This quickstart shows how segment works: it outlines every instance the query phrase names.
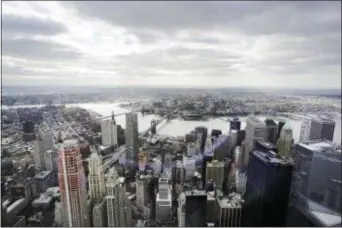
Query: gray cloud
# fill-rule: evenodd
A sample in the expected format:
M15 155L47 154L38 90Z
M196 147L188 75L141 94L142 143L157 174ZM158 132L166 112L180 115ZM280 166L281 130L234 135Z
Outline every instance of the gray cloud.
M21 58L26 58L30 60L41 60L54 61L58 60L61 61L70 60L74 60L81 57L81 54L69 48L69 47L47 41L40 41L28 39L5 39L3 41L2 54L7 56L11 56Z
M74 6L82 15L96 17L110 22L115 25L119 25L131 28L145 28L168 31L168 30L191 29L231 29L250 34L297 33L306 35L339 29L341 27L340 22L340 2L303 2L299 3L293 2L252 2L244 1L218 2L212 1L204 2L179 2L177 1L165 2L90 2L74 2L66 3Z
M52 35L60 33L66 32L67 30L63 25L55 21L49 20L45 20L37 18L26 18L21 16L4 14L2 17L2 28L4 32L10 34L10 35L21 34L33 34Z

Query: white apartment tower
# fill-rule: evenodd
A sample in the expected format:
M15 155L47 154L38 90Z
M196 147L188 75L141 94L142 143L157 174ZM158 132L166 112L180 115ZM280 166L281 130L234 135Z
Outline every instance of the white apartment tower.
M113 146L114 148L118 146L118 138L117 127L116 123L114 119L114 115L113 114L112 119L104 119L101 123L101 129L102 145L105 146Z
M125 178L119 176L115 169L116 168L111 168L106 175L106 190L107 196L106 194L107 211L108 221L107 225L110 227L124 227L131 226L132 206L126 196Z
M42 132L38 133L37 138L35 142L35 148L36 148L34 156L35 164L35 165L37 169L46 170L46 162L45 157L46 151L55 149L54 148L54 144L53 133L51 130L49 130Z
M103 166L101 157L100 156L97 152L93 152L90 156L89 161L89 173L88 177L89 185L89 191L91 199L93 203L100 203L105 195L105 183Z

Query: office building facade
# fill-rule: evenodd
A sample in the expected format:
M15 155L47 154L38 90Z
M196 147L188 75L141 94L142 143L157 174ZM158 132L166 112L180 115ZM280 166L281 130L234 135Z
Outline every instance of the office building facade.
M324 140L333 141L334 132L335 128L335 123L333 120L326 118L321 117L317 117L315 118L309 118L303 121L303 122L301 126L300 137L300 142L304 142L314 140Z
M208 182L210 180L214 181L217 189L222 190L223 185L224 181L224 172L225 166L224 162L220 162L216 160L211 161L213 162L207 163L206 168L206 182Z
M185 227L202 227L206 226L206 217L207 211L206 213L207 203L207 193L204 191L192 190L190 191L185 191Z
M217 198L219 210L219 222L218 226L221 227L239 227L241 226L242 216L243 200L240 194L236 193L232 193L225 197L219 197Z
M89 161L89 171L88 178L89 188L89 192L91 200L94 204L97 203L101 202L103 198L105 195L105 186L104 171L103 167L102 160L98 153L94 151L90 156Z
M101 132L102 144L103 146L116 148L118 145L118 131L117 126L115 120L111 119L105 119L101 121Z
M290 191L293 165L287 161L277 156L277 154L273 152L266 153L258 151L255 151L251 153L247 171L248 175L246 187L245 201L243 213L243 226L252 226L250 227L259 226L284 226L286 223L286 215Z
M277 125L274 120L270 119L267 119L263 122L265 122L265 128L266 126L265 133L265 140L274 144L276 144L277 140L277 132L278 128Z
M137 113L127 113L126 116L126 145L127 149L126 156L126 164L131 167L135 167L137 162L137 156L139 151L139 147L138 126L138 118Z
M289 122L287 121L285 125L283 127L281 131L280 136L277 142L277 149L278 153L280 156L289 158L293 156L292 150L293 140L293 136L292 129Z
M106 194L107 216L108 219L106 224L110 227L122 227L131 226L132 206L130 202L126 196L126 191L125 178L119 176L115 168L111 168L106 175Z
M247 120L246 129L245 147L244 154L244 166L247 167L249 159L249 153L252 152L255 146L255 140L259 139L263 140L265 137L265 123L260 120L254 116L249 116Z

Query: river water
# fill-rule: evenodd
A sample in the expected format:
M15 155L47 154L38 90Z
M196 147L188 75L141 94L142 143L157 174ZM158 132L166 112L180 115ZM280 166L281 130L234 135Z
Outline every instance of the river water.
M198 126L204 126L208 128L209 132L213 129L217 129L222 130L223 133L228 133L230 123L225 121L220 118L211 118L211 119L200 121L185 121L181 119L174 119L169 122L164 121L158 125L157 130L158 134L164 135L175 136L183 136ZM124 108L120 107L118 103L83 103L81 104L67 104L66 107L80 107L99 114L103 116L110 116L113 110L116 114L128 112L128 110ZM150 122L154 119L158 119L159 117L152 115L142 115L140 112L138 115L138 126L140 132L144 131L150 126ZM300 132L300 128L302 121L297 119L289 119L291 125L293 129L293 133L294 141L298 143ZM341 144L341 118L336 118L335 121L336 123L333 141L337 143ZM125 115L115 117L116 122L125 128L126 125L125 120ZM246 125L246 121L247 117L240 117L241 122L241 128L244 129ZM27 107L39 107L39 105L33 106L13 106L10 108ZM267 117L264 116L256 116L263 120ZM1 107L5 109L10 107L3 106ZM275 119L276 123L278 121Z

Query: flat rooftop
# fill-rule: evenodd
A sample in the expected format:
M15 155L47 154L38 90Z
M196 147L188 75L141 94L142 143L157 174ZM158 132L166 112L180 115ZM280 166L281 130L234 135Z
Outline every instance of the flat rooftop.
M35 176L34 178L37 179L44 179L49 176L52 172L50 171L39 171Z
M300 143L301 146L308 149L308 150L320 152L326 150L336 150L336 152L341 152L341 150L337 150L336 145L328 141L311 141L313 142L304 143Z
M271 155L271 151L270 154L267 154L263 152L259 151L254 151L253 153L257 158L261 160L265 163L273 165L277 165L290 166L292 165L289 161L279 157L278 158L274 152Z

